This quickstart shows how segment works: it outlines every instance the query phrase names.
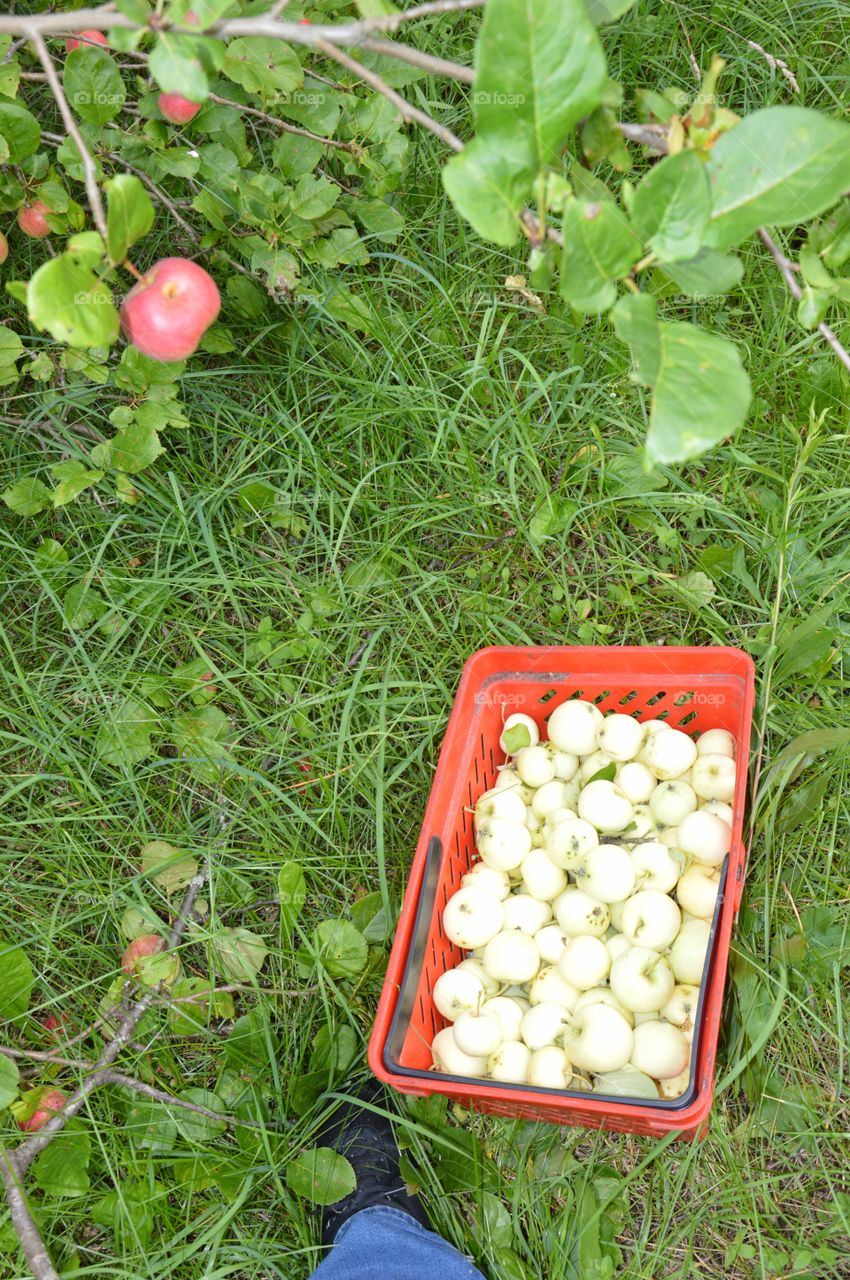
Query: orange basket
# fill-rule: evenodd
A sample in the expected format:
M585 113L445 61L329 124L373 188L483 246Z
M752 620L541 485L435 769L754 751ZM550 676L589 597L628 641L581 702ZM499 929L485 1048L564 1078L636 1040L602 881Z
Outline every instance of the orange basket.
M369 1064L375 1075L398 1091L415 1096L444 1094L468 1107L498 1115L654 1135L675 1131L688 1140L704 1134L713 1094L715 1060L731 933L743 890L746 856L742 838L747 769L739 767L735 791L732 842L714 918L692 1052L691 1086L681 1099L650 1101L457 1077L431 1071L431 1039L446 1023L433 1005L432 992L437 978L464 957L442 930L442 910L475 858L472 810L479 795L493 785L504 756L498 745L503 719L515 711L531 715L542 728L555 707L572 697L593 700L603 712L631 713L639 719L660 718L695 737L707 728L724 727L736 737L739 762L748 756L754 696L754 671L751 657L739 649L720 647L493 647L477 651L465 664L446 733L410 875L369 1046Z

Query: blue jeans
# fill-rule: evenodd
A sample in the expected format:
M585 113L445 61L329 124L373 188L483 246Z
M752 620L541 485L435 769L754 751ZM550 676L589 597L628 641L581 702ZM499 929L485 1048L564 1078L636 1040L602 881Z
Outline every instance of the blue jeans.
M390 1207L374 1206L359 1211L343 1224L329 1253L312 1275L311 1280L484 1280L482 1274L442 1237L426 1229L404 1211Z

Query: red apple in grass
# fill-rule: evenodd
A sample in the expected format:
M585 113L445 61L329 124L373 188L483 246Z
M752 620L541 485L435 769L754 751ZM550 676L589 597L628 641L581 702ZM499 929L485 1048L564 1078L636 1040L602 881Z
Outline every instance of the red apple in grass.
M217 286L208 273L196 263L183 258L166 258L157 262L128 293L121 308L122 326L127 340L145 356L166 362L184 359L195 351L203 334L219 315L221 301Z
M67 1100L67 1096L63 1091L56 1089L47 1089L41 1095L36 1107L29 1119L16 1121L20 1130L26 1132L33 1132L39 1130L54 1115L61 1110Z
M167 986L180 976L182 968L179 956L175 953L167 951L165 941L160 935L151 934L138 937L129 944L122 957L121 966L126 975L137 978L147 986L162 984Z
M23 206L18 212L17 219L20 229L29 237L39 239L46 237L51 233L46 221L46 215L52 212L48 205L40 199L36 199L31 204Z
M170 122L177 125L182 125L191 121L199 112L202 104L194 102L180 95L161 93L158 99L158 106L163 116Z
M8 256L8 241L5 235L0 231L0 265L2 265L6 260Z
M108 47L108 42L104 34L98 30L88 29L81 32L79 37L69 37L66 41L66 50L70 52L80 47L85 47L93 43L103 46Z
M121 964L123 970L129 977L137 974L142 961L163 951L165 944L164 939L159 935L150 934L141 936L133 940L126 949L122 957Z

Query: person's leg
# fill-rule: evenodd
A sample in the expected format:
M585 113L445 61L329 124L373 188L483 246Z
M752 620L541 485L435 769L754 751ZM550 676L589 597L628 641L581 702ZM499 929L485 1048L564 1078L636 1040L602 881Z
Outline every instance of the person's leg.
M484 1280L482 1274L443 1238L423 1226L404 1210L380 1205L361 1210L345 1221L338 1231L329 1253L313 1274L311 1280Z

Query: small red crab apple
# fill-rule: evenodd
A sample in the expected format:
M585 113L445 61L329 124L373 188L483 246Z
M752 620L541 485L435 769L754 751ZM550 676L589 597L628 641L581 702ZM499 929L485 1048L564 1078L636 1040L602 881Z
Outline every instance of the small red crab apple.
M183 360L195 351L205 331L217 318L221 306L218 288L207 272L195 263L183 258L166 258L157 262L128 293L121 308L122 326L127 340L144 355L165 362Z
M0 265L2 265L6 260L8 256L8 241L5 235L0 231Z
M188 123L199 113L202 104L194 102L180 95L161 93L158 99L158 106L163 116L171 123L181 125Z
M33 1132L39 1130L50 1118L61 1110L67 1100L67 1096L63 1091L56 1089L45 1090L40 1098L36 1108L28 1119L17 1121L19 1129L24 1132Z
M50 235L50 229L46 221L46 215L52 212L48 205L40 199L36 199L31 204L23 206L18 212L17 221L20 228L26 235L32 238L41 239Z
M135 938L126 949L122 957L121 966L126 975L140 979L145 985L152 986L160 983L168 985L179 977L182 969L180 959L175 953L166 951L165 941L160 935L150 934Z
M108 42L104 34L100 31L92 29L88 29L80 32L79 37L69 37L66 41L66 50L69 52L92 43L108 47Z

